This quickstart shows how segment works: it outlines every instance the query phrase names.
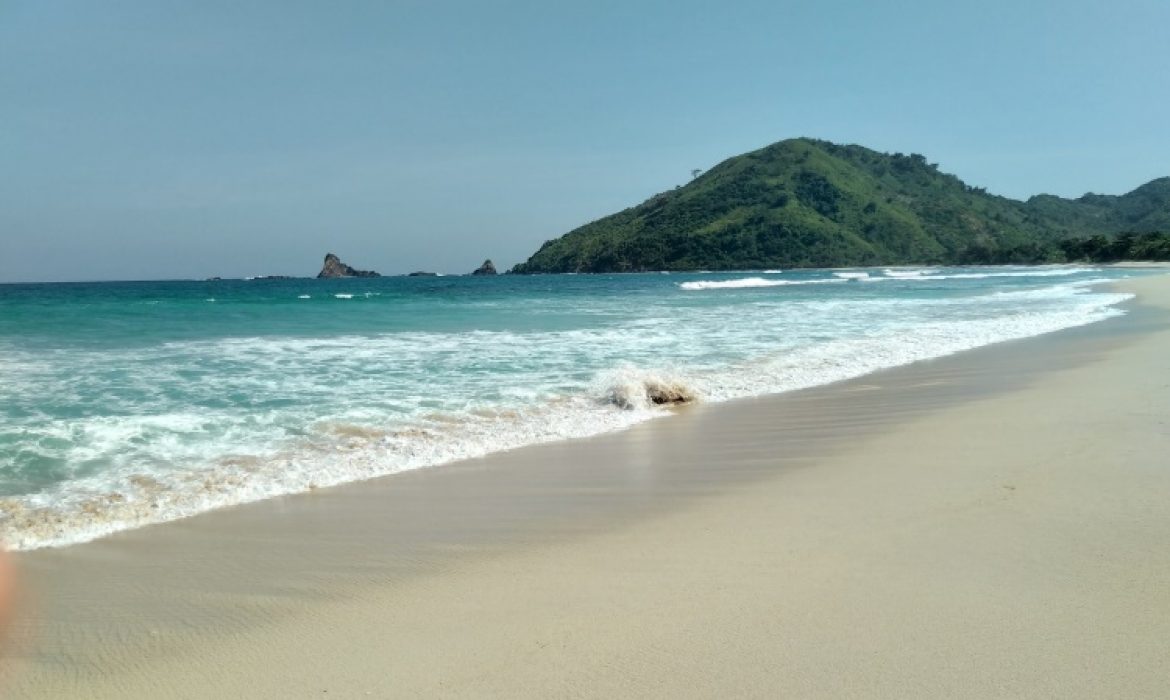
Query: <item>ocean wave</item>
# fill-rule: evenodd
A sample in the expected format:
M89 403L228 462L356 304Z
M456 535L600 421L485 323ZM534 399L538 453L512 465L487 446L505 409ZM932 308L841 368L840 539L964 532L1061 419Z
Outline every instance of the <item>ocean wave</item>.
M887 269L883 270L883 274L888 278L901 279L910 279L917 278L928 275L937 275L938 269L919 269L901 270Z
M797 280L770 280L758 277L751 277L731 280L709 281L694 281L678 283L681 289L689 291L696 291L716 289L735 289L810 285L845 282L845 279L819 279Z
M1110 281L1102 278L1094 278L1066 283L1029 289L1014 289L993 291L976 298L992 302L1002 303L1006 301L1015 302L1028 300L1055 301L1073 299L1084 294L1088 288Z
M102 354L86 351L0 352L0 402L7 405L52 392L66 404L97 401L105 414L49 419L35 412L33 398L21 404L32 420L0 426L0 444L20 444L30 467L51 463L68 472L59 483L0 500L0 540L16 550L65 545L148 524L180 518L215 508L441 464L522 446L613 431L668 413L671 403L713 402L807 388L1001 341L1037 335L1114 316L1127 295L1089 291L1092 278L1031 289L1005 289L941 298L856 296L795 301L764 294L746 304L709 306L722 295L701 296L654 316L641 307L631 320L562 331L475 331L184 340ZM749 277L776 285L842 283L844 279L772 280ZM54 385L53 375L69 367L68 381ZM744 283L740 280L713 280L704 284Z
M644 405L615 406L580 395L513 409L487 408L460 413L432 413L401 424L330 420L308 426L303 437L280 449L248 452L243 443L234 443L235 451L210 459L176 460L168 464L129 463L105 469L101 474L73 479L55 488L25 496L0 498L0 541L17 551L82 543L127 529L184 518L209 510L482 456L493 452L557 440L579 438L620 429L662 414L649 399ZM133 439L138 430L127 428L108 439Z
M713 289L731 289L781 286L788 283L782 280L768 280L757 277L731 280L715 281L692 281L679 283L679 287L684 290L693 291Z
M845 280L867 280L870 276L868 272L861 271L857 272L849 271L845 271L841 272L837 272L833 273L835 277Z
M979 279L1008 278L1041 278L1062 277L1090 273L1100 272L1100 268L1077 267L1053 268L1017 270L998 270L983 272L971 272L925 271L913 274L904 273L899 275L895 271L889 270L884 271L885 277L872 278L872 281L880 281L884 279L894 279L908 281L972 280Z
M1032 278L1061 277L1101 271L1097 268L1063 268L1059 269L1002 271L978 273L959 273L938 275L938 279L975 279L1027 277Z

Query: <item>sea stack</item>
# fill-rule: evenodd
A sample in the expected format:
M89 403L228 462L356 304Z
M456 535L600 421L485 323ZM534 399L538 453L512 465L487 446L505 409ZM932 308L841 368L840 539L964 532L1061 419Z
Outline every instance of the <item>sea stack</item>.
M357 270L345 264L333 253L329 253L325 256L323 268L317 276L317 278L371 277L381 277L379 273L372 271Z
M479 268L472 272L472 275L494 275L498 274L493 262L488 258Z

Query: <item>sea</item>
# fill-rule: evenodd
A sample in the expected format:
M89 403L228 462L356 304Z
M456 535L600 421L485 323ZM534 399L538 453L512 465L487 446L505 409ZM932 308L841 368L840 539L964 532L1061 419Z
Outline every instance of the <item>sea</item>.
M15 551L67 545L231 505L417 469L537 443L591 436L670 415L676 401L715 403L818 386L905 364L1099 321L1123 314L1127 295L1110 290L1106 282L1141 274L1138 270L1082 266L909 268L666 274L394 277L371 279L274 279L0 285L0 541Z

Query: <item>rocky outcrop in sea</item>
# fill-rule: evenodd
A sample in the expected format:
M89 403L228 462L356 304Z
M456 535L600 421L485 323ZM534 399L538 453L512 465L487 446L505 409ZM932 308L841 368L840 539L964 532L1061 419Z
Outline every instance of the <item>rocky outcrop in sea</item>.
M317 276L317 278L371 277L381 277L379 273L372 271L357 270L348 265L344 264L335 254L329 253L325 256L323 268Z
M488 258L481 266L471 273L473 275L494 275L498 274L493 262Z

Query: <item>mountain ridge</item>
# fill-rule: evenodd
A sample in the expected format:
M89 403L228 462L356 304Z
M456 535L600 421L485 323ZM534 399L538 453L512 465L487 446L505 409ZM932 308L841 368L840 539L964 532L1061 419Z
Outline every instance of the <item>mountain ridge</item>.
M882 153L857 145L841 145L810 138L794 138L724 160L684 186L655 195L637 205L596 220L544 243L527 261L514 267L511 272L614 272L651 270L742 269L902 264L949 264L995 262L1059 262L1067 260L1081 238L1170 231L1170 177L1155 179L1123 195L1086 194L1074 200L1041 193L1023 201L991 194L939 169L920 154Z

